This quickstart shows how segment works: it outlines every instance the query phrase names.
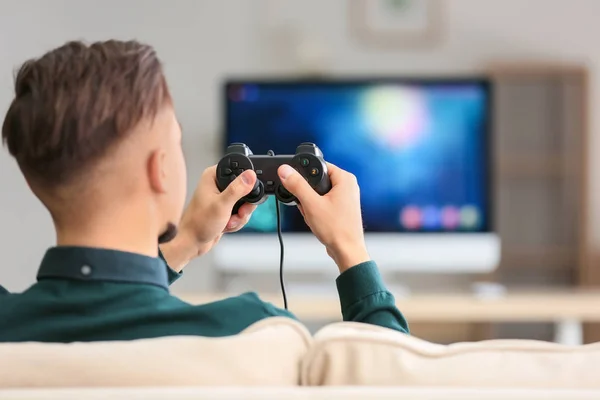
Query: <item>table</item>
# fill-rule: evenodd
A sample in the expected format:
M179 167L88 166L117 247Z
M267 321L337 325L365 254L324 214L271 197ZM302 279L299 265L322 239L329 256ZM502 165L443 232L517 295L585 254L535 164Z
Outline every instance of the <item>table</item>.
M417 294L397 298L397 305L410 323L423 322L488 323L497 322L553 322L556 327L555 341L563 344L578 345L583 343L583 322L600 322L600 291L564 290L566 291L510 291L503 295L487 297L468 293L458 294ZM312 296L290 295L288 299L289 308L299 319L307 321L317 321L321 320L336 321L341 319L339 300L332 296ZM211 294L207 295L181 295L182 300L194 304L201 304L226 298L226 294ZM282 302L280 294L266 294L260 296L263 300L280 306Z

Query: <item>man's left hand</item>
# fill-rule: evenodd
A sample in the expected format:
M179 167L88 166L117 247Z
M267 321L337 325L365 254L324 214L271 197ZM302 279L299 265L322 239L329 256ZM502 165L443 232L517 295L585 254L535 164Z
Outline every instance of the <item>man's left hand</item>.
M248 170L239 176L221 193L216 184L216 165L206 169L203 173L191 200L184 212L177 235L171 242L161 245L161 250L170 267L177 271L181 271L190 260L206 253L218 242L224 233L235 232L243 228L249 220L256 206L251 204L243 204L236 215L231 214L235 204L252 190L257 179L254 171Z

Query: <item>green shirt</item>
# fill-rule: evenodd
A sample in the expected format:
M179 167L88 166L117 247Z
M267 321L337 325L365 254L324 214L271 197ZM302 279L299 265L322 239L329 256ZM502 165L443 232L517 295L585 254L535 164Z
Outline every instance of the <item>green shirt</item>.
M0 342L18 342L22 341L57 342L128 340L175 335L225 336L238 333L258 320L274 316L294 317L291 313L264 302L253 292L203 305L191 305L170 294L168 285L180 276L166 265L164 259L111 250L79 247L56 247L47 250L37 274L37 282L23 293L11 294L0 287ZM395 305L394 296L384 287L375 262L366 262L344 272L336 279L344 321L358 321L382 326L408 333L407 323Z

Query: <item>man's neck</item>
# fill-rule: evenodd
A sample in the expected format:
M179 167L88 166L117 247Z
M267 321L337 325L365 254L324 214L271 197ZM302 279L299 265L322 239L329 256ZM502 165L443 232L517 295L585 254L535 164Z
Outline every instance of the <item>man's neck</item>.
M88 247L109 249L141 254L153 257L158 257L158 239L156 234L152 234L157 230L151 228L148 222L142 219L137 221L130 218L125 219L112 217L108 218L89 218L87 222L83 224L61 224L55 223L58 246L71 246Z

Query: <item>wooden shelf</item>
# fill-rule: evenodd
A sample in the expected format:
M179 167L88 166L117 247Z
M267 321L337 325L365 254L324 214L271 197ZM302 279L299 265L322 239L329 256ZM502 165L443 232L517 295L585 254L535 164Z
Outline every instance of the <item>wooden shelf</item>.
M560 156L552 156L544 157L527 155L529 156L516 156L504 157L497 160L496 170L498 179L566 179L577 175L577 170L580 166L579 164L571 166L564 162L566 157Z
M505 251L503 251L502 256L503 259L507 259L525 261L537 261L542 259L547 260L569 260L577 255L577 251L573 247L565 246L547 246L533 247L511 248L510 244L504 244Z
M499 62L495 63L489 63L487 68L488 74L494 78L520 78L529 80L532 78L562 78L572 75L578 77L586 76L588 72L587 67L579 65L543 62Z
M552 265L563 265L576 262L578 253L574 247L562 246L550 246L514 249L510 249L510 245L504 245L505 249L501 256L501 263L507 266L514 265L518 266L551 264Z

